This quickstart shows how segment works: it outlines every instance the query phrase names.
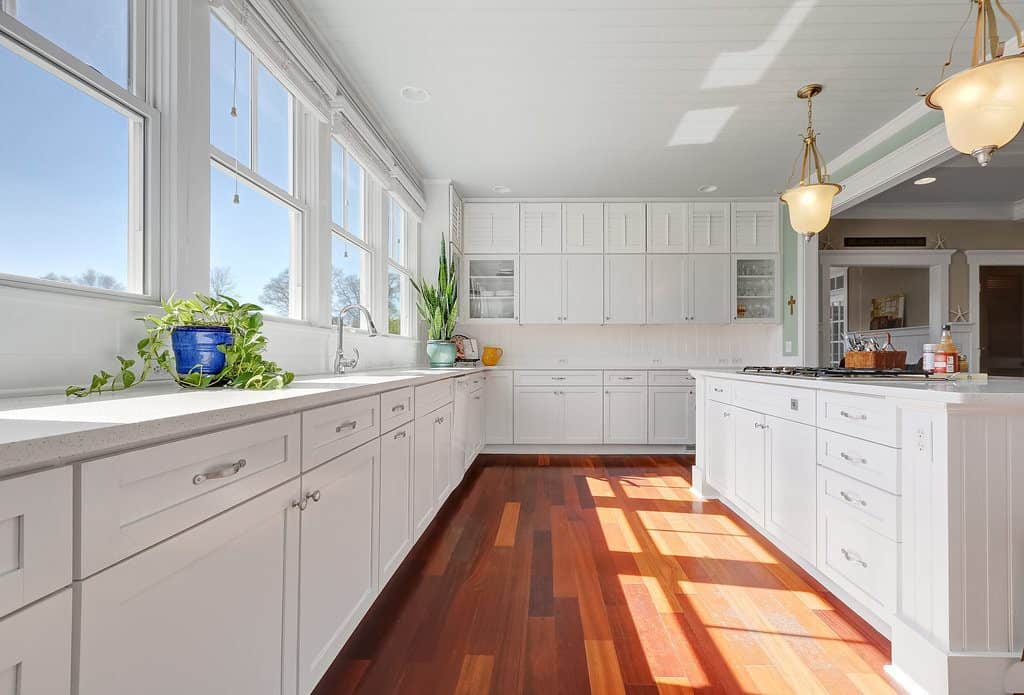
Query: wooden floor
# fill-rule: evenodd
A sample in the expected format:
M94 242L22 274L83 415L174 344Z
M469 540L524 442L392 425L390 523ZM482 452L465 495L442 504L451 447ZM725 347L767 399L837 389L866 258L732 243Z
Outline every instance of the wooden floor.
M716 501L697 502L690 489L687 457L615 456L482 456L372 609L316 691L316 695L407 693L423 694L608 693L895 693L881 669L889 660L889 643L842 605L751 528Z

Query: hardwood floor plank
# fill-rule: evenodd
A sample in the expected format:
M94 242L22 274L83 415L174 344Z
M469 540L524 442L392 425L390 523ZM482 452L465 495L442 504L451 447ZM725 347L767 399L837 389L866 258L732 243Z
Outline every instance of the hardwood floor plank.
M561 695L587 695L590 691L590 685L579 603L573 598L555 598L555 621L556 643L555 658L559 675L557 692Z
M524 666L523 691L524 695L549 695L558 691L558 664L550 657L556 650L556 634L555 619L553 615L549 617L532 617L528 620L526 656Z
M533 544L529 606L529 616L534 617L553 617L553 599L552 540L550 531L533 531Z
M515 543L520 511L520 502L508 502L504 504L504 509L494 544L497 547L513 547Z
M614 645L611 640L585 640L585 646L591 690L594 695L625 695L625 690Z
M480 655L470 654L465 656L455 692L455 695L485 695L490 692L490 688L494 657L490 655Z

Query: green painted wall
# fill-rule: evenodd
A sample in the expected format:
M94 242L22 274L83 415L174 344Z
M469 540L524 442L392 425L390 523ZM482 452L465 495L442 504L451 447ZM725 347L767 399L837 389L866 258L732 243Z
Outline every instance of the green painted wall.
M788 206L783 204L781 217L782 223L781 257L782 269L782 293L781 302L783 321L782 350L784 355L789 356L799 355L799 311L803 298L798 295L798 244L805 243L802 236L792 229L788 213ZM790 315L790 308L787 303L790 296L796 297L797 303L793 308L794 313ZM790 349L785 349L788 342Z

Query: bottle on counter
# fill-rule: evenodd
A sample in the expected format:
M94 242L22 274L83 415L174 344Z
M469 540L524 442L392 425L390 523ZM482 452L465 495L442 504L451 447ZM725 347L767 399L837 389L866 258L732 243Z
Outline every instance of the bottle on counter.
M937 346L936 344L923 344L922 369L927 373L931 373L935 371L935 354Z
M959 352L952 340L950 324L943 325L940 340L936 347L934 360L935 364L934 372L938 374L955 374L958 370L958 364Z

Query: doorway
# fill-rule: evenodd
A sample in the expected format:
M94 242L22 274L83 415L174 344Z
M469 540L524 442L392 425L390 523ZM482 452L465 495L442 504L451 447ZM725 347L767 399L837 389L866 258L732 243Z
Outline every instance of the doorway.
M1019 377L1024 376L1024 266L982 266L979 273L980 285L980 370L991 375Z

